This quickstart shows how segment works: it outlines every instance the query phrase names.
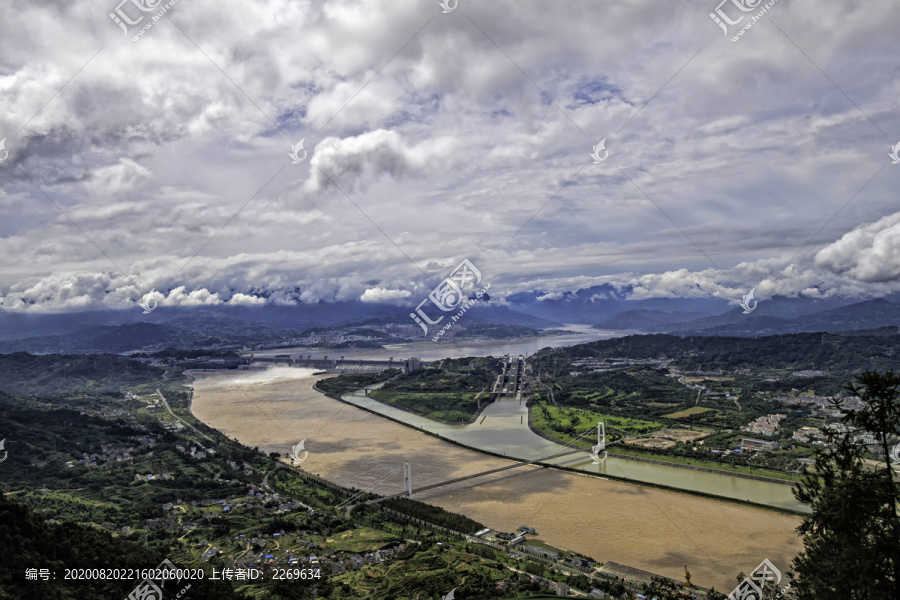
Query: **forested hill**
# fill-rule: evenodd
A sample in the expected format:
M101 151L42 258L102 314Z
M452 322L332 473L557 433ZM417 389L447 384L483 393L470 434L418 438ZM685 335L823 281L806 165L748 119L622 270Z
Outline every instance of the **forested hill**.
M661 334L629 336L622 338L603 340L565 348L544 349L535 355L536 364L543 372L555 372L566 369L572 360L580 358L609 358L656 359L662 357L674 359L676 365L685 370L731 371L749 369L823 370L835 374L853 374L867 369L884 371L900 369L900 336L893 327L865 332L855 332L851 334L803 333L754 338L679 336Z
M73 569L154 569L165 559L165 554L132 541L118 539L104 531L71 523L53 524L34 514L28 507L11 501L0 493L0 541L4 556L4 567L0 573L0 598L50 598L62 600L78 600L90 598L125 598L141 578L103 579L66 579L66 572ZM239 600L247 597L234 591L229 581L197 579L190 581L190 599ZM48 569L53 575L47 580L25 580L25 569ZM169 582L168 588L172 588L175 582Z
M155 381L163 375L165 369L120 356L107 354L99 355L34 355L23 352L9 354L0 354L0 390L15 395L38 396L66 396L88 392L98 394L119 394L123 388Z

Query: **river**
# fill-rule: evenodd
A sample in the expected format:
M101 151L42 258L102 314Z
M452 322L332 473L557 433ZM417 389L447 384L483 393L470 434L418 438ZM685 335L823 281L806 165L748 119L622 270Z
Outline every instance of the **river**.
M392 357L400 360L414 357L426 361L443 359L480 356L529 355L547 347L551 348L569 346L600 340L626 336L637 332L625 331L599 330L583 325L568 324L561 328L572 333L567 334L492 340L456 340L444 342L419 341L385 345L384 349L366 349L362 348L332 349L297 347L257 350L241 353L245 356L251 354L258 357L265 357L277 354L299 354L312 355L315 359L325 355L334 357L342 354L357 359L386 359Z
M483 413L486 418L470 425L452 425L439 423L378 402L361 394L344 395L344 400L471 447L528 460L565 451L565 447L542 438L528 428L527 407L514 400L505 400L489 405ZM807 508L794 498L790 486L727 475L611 457L597 466L585 454L556 459L551 462L590 473L611 475L688 490L698 491L777 507L803 511ZM569 334L504 340L451 341L439 343L427 341L398 344L379 349L322 350L297 347L255 351L255 356L271 356L275 354L290 354L335 355L340 352L357 359L373 359L417 357L422 360L476 356L528 355L547 347L563 347L630 334L631 332L597 330L583 325L568 324L563 328L574 333Z
M528 427L528 410L523 401L505 399L489 404L474 423L467 425L444 424L381 403L360 393L342 395L344 400L467 446L523 460L533 460L572 449L539 436ZM606 474L683 489L703 492L741 500L747 500L776 507L803 511L806 507L793 497L791 486L715 473L699 471L672 466L641 462L609 456L602 464L594 464L586 452L547 461L589 473L602 475ZM616 446L609 446L612 452Z
M466 515L494 529L512 531L522 524L537 528L539 540L589 555L600 561L615 561L678 579L687 564L696 583L729 591L738 572L749 572L766 557L784 573L801 545L794 529L801 523L798 517L727 502L569 472L527 466L419 493L415 498ZM510 465L510 461L463 448L320 394L311 387L320 377L305 369L283 367L255 372L199 373L191 409L196 418L251 447L259 447L260 451L285 453L302 438L310 454L301 468L342 484L385 495L402 491L403 461L410 461L414 488ZM536 436L530 438L516 400L490 406L484 424L467 426L428 425L461 442L485 444L496 450L530 457L553 449L556 445ZM643 469L654 466L625 460L617 467L608 459L605 469L622 469L628 477L647 476ZM668 476L692 479L697 473L679 469ZM761 484L729 477L724 485ZM361 396L353 399L360 404L373 401Z

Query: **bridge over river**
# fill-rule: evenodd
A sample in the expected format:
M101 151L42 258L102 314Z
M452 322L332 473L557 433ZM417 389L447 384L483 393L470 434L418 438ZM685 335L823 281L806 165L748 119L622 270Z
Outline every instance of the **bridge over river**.
M409 463L405 463L404 491L399 493L378 498L361 503L362 504L372 504L399 497L410 497L414 494L420 493L437 488L497 473L524 466L537 464L543 461L550 460L578 453L585 453L584 449L574 449L572 450L532 460L522 461L509 465L465 476L442 481L417 488L412 489L411 484L411 475ZM346 508L352 509L354 505L350 505Z

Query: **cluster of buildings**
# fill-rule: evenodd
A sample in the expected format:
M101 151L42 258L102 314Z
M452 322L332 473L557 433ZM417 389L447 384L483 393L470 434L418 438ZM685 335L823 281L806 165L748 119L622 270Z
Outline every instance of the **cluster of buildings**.
M835 408L834 401L838 400L843 409L861 410L868 404L864 401L855 397L833 396L799 395L795 396L778 396L773 399L785 405L794 406L804 406L809 407L814 414L825 417L839 418L843 416L843 412Z
M536 535L537 533L534 528L523 525L518 527L517 533L510 533L495 531L489 528L481 530L473 534L472 537L479 538L486 541L489 545L499 548L498 544L502 541L508 542L510 549L515 546L517 551L507 554L512 558L518 560L523 556L515 552L519 552L557 563L561 567L568 567L591 573L597 564L585 558L578 556L561 556L559 552L537 545L526 543L525 534Z
M215 450L206 448L197 442L196 445L190 445L189 453L185 446L180 445L176 445L176 450L181 453L189 456L197 460L203 460L209 457L213 457L217 454Z
M572 590L564 583L548 580L542 577L533 575L532 580L538 583L542 588L553 592L558 596L569 596Z
M131 463L134 459L132 455L140 449L145 448L154 448L157 444L156 439L149 435L140 435L138 436L132 436L128 439L135 442L134 445L126 445L110 444L102 445L99 453L82 453L82 459L66 461L66 466L70 468L78 465L87 467L104 466L110 463L115 463L118 465Z
M794 432L792 436L793 440L801 442L810 442L821 445L825 444L824 440L826 439L825 435L819 428L811 427L802 427Z
M544 590L555 593L558 596L571 596L571 589L565 584L549 580L540 576L530 575L530 580L536 582ZM511 594L520 587L520 582L516 577L512 577L505 580L496 581L497 588L506 595Z
M883 450L879 439L875 433L867 431L840 423L832 423L826 426L830 432L840 435L845 434L850 434L854 442L864 445L869 452L880 455ZM817 445L827 445L826 441L827 439L826 435L819 429L808 427L803 427L794 433L793 438L798 441L811 442Z
M221 506L221 513L228 513L239 507L252 511L256 514L273 515L285 514L306 507L301 503L293 500L284 502L277 493L262 492L255 486L249 485L248 497L232 499L213 499L195 500L188 503L191 507L202 509L208 507ZM145 520L147 529L162 528L169 530L192 531L203 525L203 521L219 518L219 513L208 511L202 513L198 519L192 521L179 523L179 519L187 513L181 502L178 498L175 503L169 502L162 507L167 514L163 517ZM139 481L152 481L156 479L168 479L172 477L167 473L160 474L136 475L135 479ZM248 540L244 535L234 537L235 541L245 541L253 544L265 542L270 536L261 534ZM214 553L204 555L204 560L208 560ZM312 510L308 508L307 513L312 514ZM275 534L276 540L279 534Z
M290 548L269 553L265 550L256 554L247 554L236 560L228 560L229 568L250 567L282 567L304 569L320 568L323 574L337 575L387 561L395 557L406 548L406 544L393 544L374 551L361 554L332 553L326 556L310 553L315 551L316 545L308 540L302 539L293 543L297 548ZM264 546L268 541L278 541L282 533L266 534L248 539L243 535L235 537L235 541Z
M802 370L798 371L792 372L792 376L797 377L814 377L823 376L827 374L823 371L817 370Z
M575 376L586 373L599 373L612 371L620 369L638 366L668 367L670 360L665 357L661 357L656 359L636 359L624 357L618 357L601 359L600 358L582 358L574 360L570 365L575 369L568 374Z
M753 450L760 451L758 450L771 451L779 449L779 446L776 442L763 440L752 438L742 438L741 447L739 450L733 450L733 452L740 452L744 450Z
M760 417L740 429L743 431L770 437L774 436L781 427L781 422L788 416L785 414L769 414Z
M362 568L363 566L375 564L389 560L404 550L406 546L402 544L390 547L363 554L357 554L341 559L336 557L330 561L331 572L338 574Z
M250 490L246 499L220 500L207 501L207 506L209 503L222 505L223 512L230 512L235 508L243 508L257 514L280 515L308 507L295 500L283 501L279 494L265 492L254 486L250 486ZM307 513L313 514L310 508Z

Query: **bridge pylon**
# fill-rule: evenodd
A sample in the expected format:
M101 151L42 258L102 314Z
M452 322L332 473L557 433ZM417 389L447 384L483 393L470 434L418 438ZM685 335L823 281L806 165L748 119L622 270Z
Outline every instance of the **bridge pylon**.
M411 471L410 464L407 460L404 463L404 476L403 491L408 498L412 498L412 494Z
M590 455L594 464L599 464L604 462L608 457L608 453L605 449L606 447L605 424L604 422L597 422L597 444L591 448ZM602 458L600 455L601 451L603 454Z

